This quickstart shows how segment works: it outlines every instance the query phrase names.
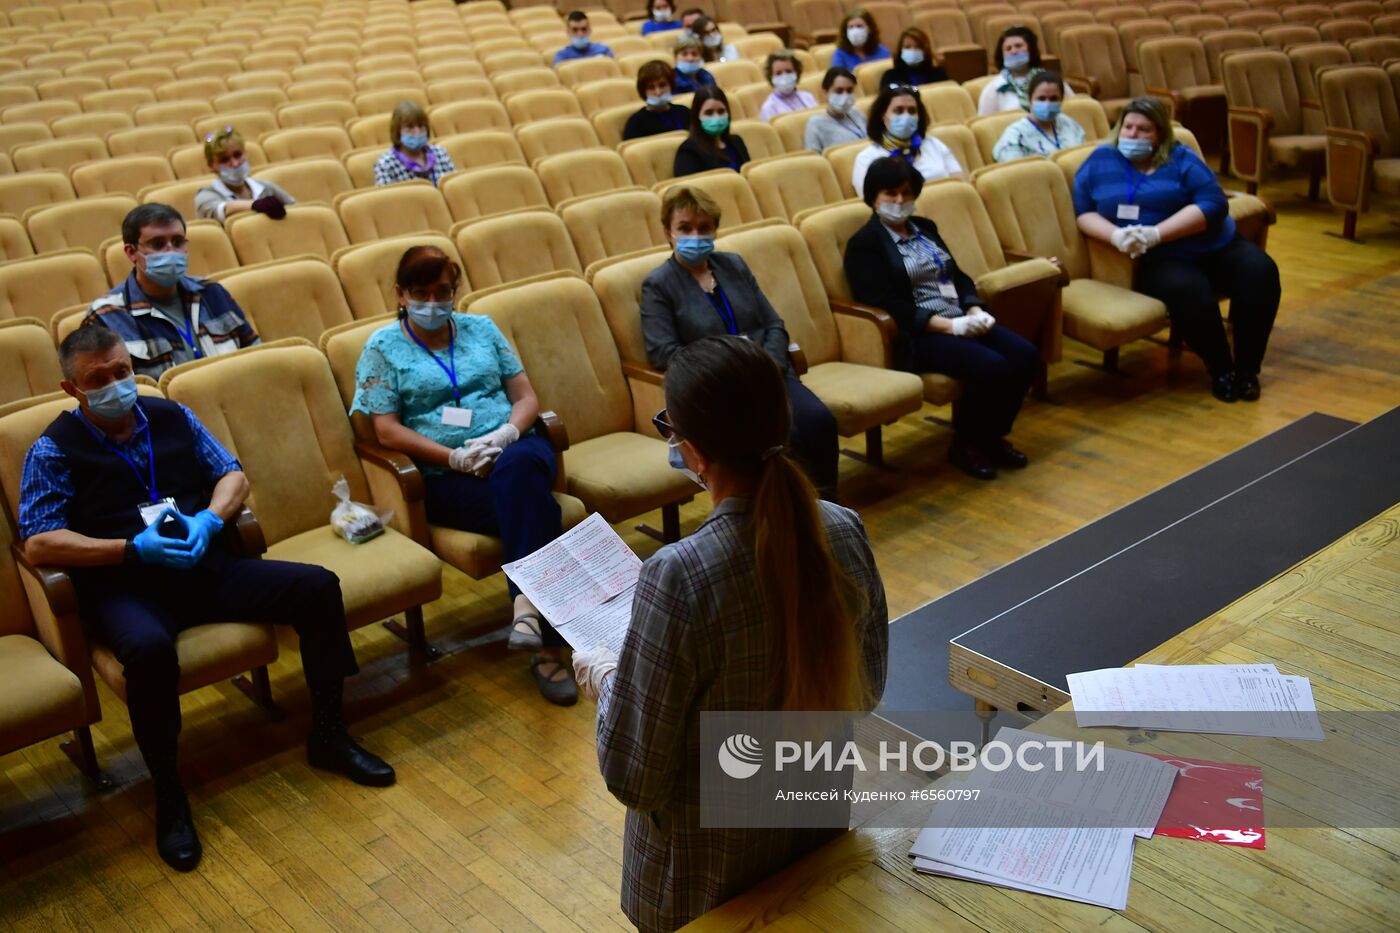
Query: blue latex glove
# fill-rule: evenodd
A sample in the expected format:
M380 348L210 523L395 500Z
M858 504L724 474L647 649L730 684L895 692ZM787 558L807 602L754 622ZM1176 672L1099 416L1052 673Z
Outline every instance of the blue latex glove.
M186 543L189 544L197 562L204 556L213 537L221 531L224 526L223 520L210 510L206 509L201 511L192 517L186 518L187 528Z
M195 556L189 537L189 521L173 507L166 507L156 520L132 540L138 556L143 563L180 569L186 569L194 566L203 554ZM182 529L186 532L184 536L168 537L159 530L169 517L177 524L171 531L177 532Z

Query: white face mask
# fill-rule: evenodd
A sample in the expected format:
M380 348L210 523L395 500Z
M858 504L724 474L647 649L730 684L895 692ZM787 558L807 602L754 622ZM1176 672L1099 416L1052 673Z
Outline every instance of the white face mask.
M723 39L721 34L717 32L708 34L702 38L702 42L705 47L713 49L721 47L723 43Z
M792 72L773 75L772 82L773 86L777 91L786 93L791 91L797 86L797 75Z
M653 11L653 18L658 22L669 23L672 19L672 11L667 8L658 8Z
M877 202L876 211L883 220L893 224L903 224L914 214L915 204L913 200L907 200L900 203L890 202Z
M855 97L854 93L832 93L828 95L828 103L832 110L842 114L846 114L854 107L855 101Z
M863 48L868 38L868 30L863 27L857 26L852 26L847 29L846 35L849 42L854 46L858 48Z

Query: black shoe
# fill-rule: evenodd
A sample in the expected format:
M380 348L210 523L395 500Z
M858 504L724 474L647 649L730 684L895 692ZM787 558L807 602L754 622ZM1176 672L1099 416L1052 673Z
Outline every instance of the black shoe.
M314 767L338 773L361 785L380 787L392 785L396 777L393 768L380 758L362 748L347 734L343 732L328 741L308 741L307 752L308 762Z
M1211 392L1218 400L1229 403L1236 401L1235 377L1233 373L1227 372L1212 378Z
M195 830L189 805L183 791L158 795L156 807L156 838L158 853L169 866L180 872L189 872L199 864L202 856L202 846Z
M1233 394L1238 399L1252 402L1259 400L1261 392L1260 383L1257 375L1249 375L1242 373L1236 373L1233 380Z
M973 445L955 441L949 451L949 461L972 477L985 480L994 479L997 475L996 467L980 453L976 449Z
M1016 448L1007 440L1003 438L989 442L984 453L997 467L1009 469L1022 469L1026 467L1029 461L1027 456Z

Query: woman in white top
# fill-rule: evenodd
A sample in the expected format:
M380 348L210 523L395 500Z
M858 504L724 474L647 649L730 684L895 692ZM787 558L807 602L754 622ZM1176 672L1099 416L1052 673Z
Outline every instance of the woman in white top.
M286 214L286 205L295 204L296 199L271 181L262 181L249 177L249 164L244 140L232 125L206 137L204 151L208 168L218 176L211 184L198 190L195 196L196 215L201 218L213 218L223 223L228 216L251 210L262 213L274 219L282 219Z
M804 135L804 145L806 149L820 153L833 146L863 140L867 135L867 122L864 114L855 107L857 83L853 74L848 68L834 67L826 72L821 86L826 96L827 106L823 112L813 115L807 122Z
M856 156L851 179L855 191L862 192L866 172L877 159L888 157L902 158L913 165L927 182L947 177L963 177L964 170L951 150L937 138L924 136L930 119L917 90L909 87L885 87L871 106L866 133L872 144Z
M1036 34L1025 26L1011 26L1003 32L997 44L995 58L998 74L983 89L978 101L978 114L988 114L1018 110L1029 111L1029 90L1031 78L1041 70L1041 58ZM1066 87L1065 96L1072 96L1073 91Z
M706 63L734 61L741 58L736 46L725 43L718 24L707 16L702 15L693 21L691 30L702 45L703 58Z
M802 73L802 64L791 50L784 49L769 54L765 63L765 75L774 89L761 107L759 116L762 121L769 122L778 114L818 107L816 99L810 92L798 88L797 83Z

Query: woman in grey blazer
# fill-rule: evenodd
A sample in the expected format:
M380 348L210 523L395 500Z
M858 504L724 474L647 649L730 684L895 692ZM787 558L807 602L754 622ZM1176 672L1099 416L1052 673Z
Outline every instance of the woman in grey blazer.
M767 299L744 260L738 254L713 252L714 237L720 218L720 208L700 189L682 185L669 189L662 204L661 222L675 253L647 277L642 286L641 321L649 362L663 372L675 352L703 337L730 334L751 340L767 351L783 373L792 410L792 445L822 498L835 500L837 485L838 436L835 418L824 404L799 379L788 356L789 338L782 320Z

